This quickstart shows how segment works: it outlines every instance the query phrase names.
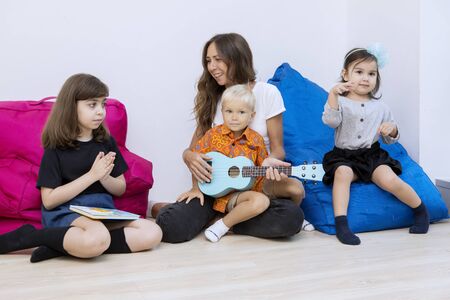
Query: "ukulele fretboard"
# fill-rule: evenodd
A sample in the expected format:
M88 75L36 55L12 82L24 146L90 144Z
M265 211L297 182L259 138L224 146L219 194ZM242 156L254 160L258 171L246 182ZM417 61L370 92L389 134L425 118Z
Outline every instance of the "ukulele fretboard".
M265 166L246 166L242 168L242 177L256 177L265 176L266 172L269 167ZM287 176L291 176L292 174L292 167L288 166L290 167L271 167L275 169L276 169L281 173L283 173L287 175Z

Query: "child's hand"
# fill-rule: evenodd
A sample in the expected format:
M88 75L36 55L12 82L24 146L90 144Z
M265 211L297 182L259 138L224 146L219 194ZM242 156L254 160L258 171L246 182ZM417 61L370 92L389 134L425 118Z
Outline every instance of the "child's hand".
M274 180L279 181L282 179L287 178L287 174L281 173L276 169L272 167L287 167L291 166L291 164L272 157L268 157L263 161L262 166L269 166L269 167L266 171L266 178L270 180Z
M396 137L397 135L397 126L393 123L389 122L385 122L381 124L378 130L379 134L386 136Z
M108 177L112 171L114 167L115 153L113 152L109 152L109 153L105 155L104 152L99 152L89 172L92 174L96 181L97 180L102 180Z
M349 82L340 83L333 87L330 91L330 93L332 93L337 96L337 95L341 95L346 92L352 91L355 85L354 83L349 81Z
M178 196L176 201L179 202L183 201L187 198L186 203L187 205L192 199L199 198L201 206L203 206L204 202L204 196L202 192L196 187L193 187L192 189L188 191L183 193Z
M108 177L111 173L115 165L114 163L116 155L116 153L114 152L108 152L110 153L106 154L104 158L106 159L107 164L111 166L110 170L109 171L101 180L104 179L108 178Z

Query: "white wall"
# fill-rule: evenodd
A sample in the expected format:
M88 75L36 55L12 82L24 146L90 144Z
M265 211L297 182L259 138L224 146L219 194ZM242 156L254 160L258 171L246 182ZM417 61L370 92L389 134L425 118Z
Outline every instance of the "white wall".
M399 124L401 133L401 142L412 157L419 163L434 183L435 178L450 178L450 132L448 90L450 79L450 2L446 0L399 0L395 1L381 0L376 2L368 1L349 0L348 25L347 31L349 36L348 41L351 47L369 44L375 41L380 42L386 47L390 56L390 62L382 71L382 87L383 99L389 104Z
M400 141L414 160L419 161L419 66L419 0L398 0L394 1L388 0L369 1L349 0L348 23L347 27L349 48L358 47L365 47L376 42L381 43L389 54L389 63L380 71L381 81L380 91L383 99L390 107L399 126L401 137Z
M433 178L445 178L450 179L450 122L449 118L450 106L449 88L450 82L450 2L445 0L440 0L426 1L422 0L420 5L420 85L420 162L424 170Z
M91 0L66 1L50 0L2 0L0 4L0 99L38 99L50 95L55 95L67 77L78 72L92 73L109 85L112 97L118 98L126 104L129 117L128 148L153 162L155 182L149 198L154 201L174 201L175 197L190 185L190 176L181 159L182 150L188 145L194 128L191 112L196 82L201 73L201 50L205 41L218 32L239 32L246 37L253 51L259 79L264 81L271 77L277 66L286 61L305 75L328 89L337 77L346 44L347 29L337 19L345 21L347 17L346 2L328 0L312 1L275 1L258 0L217 2L204 0L129 1Z
M362 1L358 0L282 1L257 0L216 2L204 0L168 0L159 2L139 0L124 1L92 0L67 1L49 0L2 0L0 4L0 100L37 99L56 94L67 77L78 72L92 73L109 85L112 96L126 103L129 117L128 146L132 151L154 162L155 183L149 198L154 201L173 201L177 195L190 186L190 176L181 159L181 152L189 143L194 127L191 112L196 82L201 73L201 50L206 40L216 33L237 31L246 37L252 48L259 80L268 80L281 62L288 62L306 76L328 90L338 78L344 54L352 47L368 45L373 42L382 42L390 54L391 61L382 71L382 92L400 125L402 137L401 141L413 158L421 162L430 176L449 176L449 146L447 118L448 103L446 90L449 82L449 9L447 1L398 0Z

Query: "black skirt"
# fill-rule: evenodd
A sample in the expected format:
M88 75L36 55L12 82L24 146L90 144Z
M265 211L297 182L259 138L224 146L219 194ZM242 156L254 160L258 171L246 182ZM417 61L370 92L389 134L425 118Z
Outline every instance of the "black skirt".
M337 168L342 165L350 167L358 177L358 179L364 182L371 182L372 173L379 165L387 165L399 176L402 172L402 168L400 162L394 159L392 159L386 151L380 148L379 142L376 142L369 148L353 150L341 149L334 146L333 150L325 154L323 160L323 166L325 173L323 177L323 183L327 185L332 185L334 178L334 174Z

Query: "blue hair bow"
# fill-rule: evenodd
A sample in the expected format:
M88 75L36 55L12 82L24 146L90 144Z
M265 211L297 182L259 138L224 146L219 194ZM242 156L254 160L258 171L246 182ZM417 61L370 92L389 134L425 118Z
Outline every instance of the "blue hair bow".
M371 54L377 59L378 66L380 69L384 67L388 62L389 58L387 52L383 46L379 43L375 43L375 44L368 46L366 50Z

